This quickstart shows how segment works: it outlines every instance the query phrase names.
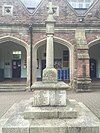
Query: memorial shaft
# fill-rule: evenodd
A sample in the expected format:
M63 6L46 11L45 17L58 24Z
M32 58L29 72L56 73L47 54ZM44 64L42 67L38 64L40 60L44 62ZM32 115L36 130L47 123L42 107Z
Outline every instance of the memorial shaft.
M54 66L54 47L53 43L54 29L55 22L56 22L53 16L54 12L53 14L53 10L55 7L54 8L51 2L49 2L49 7L47 8L49 8L48 12L48 16L46 22L46 31L47 39L46 52L47 56L46 57L46 68L53 68Z
M46 68L53 68L54 66L54 52L53 39L53 35L49 35L51 34L47 35L47 43L46 54L47 52L46 59Z

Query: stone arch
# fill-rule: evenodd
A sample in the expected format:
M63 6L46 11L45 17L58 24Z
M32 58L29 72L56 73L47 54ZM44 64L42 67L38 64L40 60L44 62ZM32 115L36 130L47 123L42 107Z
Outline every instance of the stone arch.
M4 43L9 41L12 42L13 42L25 48L27 55L26 53L27 57L27 78L26 76L27 80L27 84L28 83L30 79L28 78L30 78L30 74L28 74L29 69L30 65L29 63L30 53L30 46L28 45L29 44L24 41L18 38L11 36L2 36L4 37L0 37L0 43Z
M99 43L100 43L100 38L96 39L88 43L88 46L89 48Z
M0 43L7 42L7 41L11 41L16 43L26 48L27 51L28 44L22 40L18 38L11 36L3 36L5 37L0 37Z
M74 64L74 46L69 42L61 38L54 36L54 42L56 42L67 47L69 49L69 53L70 55L69 54L70 58L70 82L72 82L73 78ZM46 44L46 38L45 38L41 40L36 43L33 47L33 73L34 77L33 78L33 82L37 81L36 80L36 70L35 72L36 68L37 60L36 61L37 55L37 49L44 44Z
M97 78L99 79L100 77L100 68L99 70L100 66L100 51L99 53L100 49L100 38L98 38L94 40L89 43L88 44L89 51L90 63L90 78L93 80Z

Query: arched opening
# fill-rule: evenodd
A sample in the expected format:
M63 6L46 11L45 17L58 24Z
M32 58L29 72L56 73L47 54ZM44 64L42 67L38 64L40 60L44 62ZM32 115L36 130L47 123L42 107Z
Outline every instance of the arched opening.
M21 81L25 83L26 83L27 77L27 54L26 47L27 49L27 44L22 41L19 39L13 37L7 36L8 37L4 37L0 38L0 81L4 81L9 82L13 81L18 82L16 81Z
M89 44L89 49L90 63L90 77L93 81L94 80L100 79L100 40L96 39L98 40L93 41L90 43Z
M66 41L62 39L55 37L54 38L54 66L58 71L58 80L62 80L68 83L72 81L73 77L73 45ZM35 45L34 46L33 50L34 62L33 60L34 67L33 69L37 68L37 71L33 70L33 74L37 79L37 80L41 80L42 78L42 72L45 67L46 63L46 39L43 40L39 42ZM36 81L35 79L33 79L34 81L32 82Z
M69 61L69 51L67 47L58 43L55 42L54 45L54 52L55 50L54 57L54 67L57 69L58 73L58 80L62 80L66 82L69 82L70 80L70 76ZM41 46L40 46L37 51L37 80L41 80L42 78L42 74L43 70L46 66L46 44L45 44Z

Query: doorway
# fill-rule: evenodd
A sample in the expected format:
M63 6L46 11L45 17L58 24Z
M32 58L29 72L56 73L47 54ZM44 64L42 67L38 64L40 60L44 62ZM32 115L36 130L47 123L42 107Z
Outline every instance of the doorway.
M21 59L17 59L19 60L12 60L12 78L21 78Z
M96 60L94 59L90 59L90 78L92 79L96 78Z

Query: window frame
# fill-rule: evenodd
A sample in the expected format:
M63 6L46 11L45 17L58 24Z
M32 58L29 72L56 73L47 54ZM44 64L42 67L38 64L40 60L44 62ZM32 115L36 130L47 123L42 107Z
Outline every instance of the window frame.
M4 4L2 7L2 15L5 16L12 16L13 14L13 5L8 5ZM10 8L10 13L5 12L5 8Z

